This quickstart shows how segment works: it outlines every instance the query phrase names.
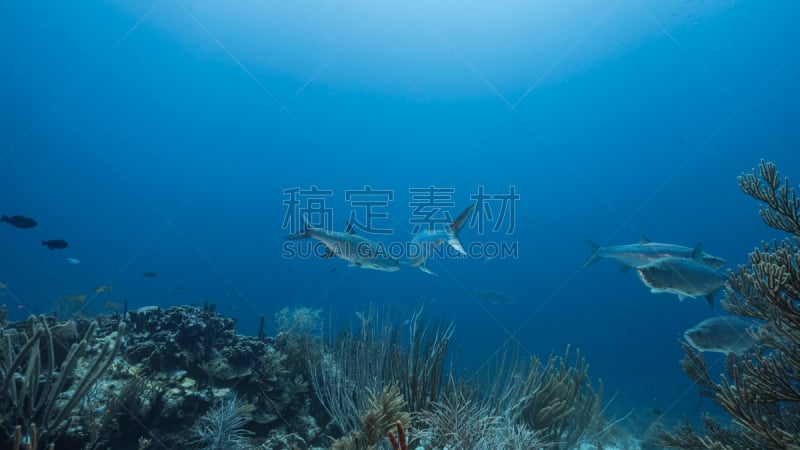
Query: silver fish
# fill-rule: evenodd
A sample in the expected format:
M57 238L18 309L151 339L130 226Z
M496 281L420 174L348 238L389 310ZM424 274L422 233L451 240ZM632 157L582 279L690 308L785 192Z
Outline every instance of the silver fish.
M700 296L705 297L710 306L713 307L713 296L724 287L728 278L699 259L699 255L695 254L692 258L674 257L665 257L637 268L637 272L642 282L651 289L651 293L674 293L682 300L688 297L693 298Z
M582 266L585 268L603 258L613 259L621 263L625 269L630 268L637 268L665 257L682 257L687 258L700 249L700 243L693 248L672 244L653 242L642 236L639 243L607 247L603 247L588 239L584 240L591 249L593 253ZM719 269L727 262L723 259L700 251L702 261L713 268Z
M437 275L426 266L426 261L436 248L445 243L449 245L460 254L466 256L467 254L458 238L458 234L465 224L468 217L476 205L474 204L465 209L451 224L443 229L435 230L425 230L418 233L413 236L409 250L409 256L408 265L412 267L416 267L424 272L433 275Z
M470 293L473 297L486 303L497 304L508 304L513 303L514 299L509 295L503 292L490 290L486 290L470 289Z
M700 351L727 353L743 353L750 349L755 343L754 339L748 334L747 329L753 327L753 323L733 316L722 316L708 319L685 331L684 336L693 347Z
M326 248L326 258L335 256L347 261L353 266L369 269L390 272L398 271L400 267L398 259L391 256L383 245L357 235L353 230L352 225L348 223L345 232L334 232L312 227L304 218L304 229L298 233L287 236L289 240L309 238L318 239Z

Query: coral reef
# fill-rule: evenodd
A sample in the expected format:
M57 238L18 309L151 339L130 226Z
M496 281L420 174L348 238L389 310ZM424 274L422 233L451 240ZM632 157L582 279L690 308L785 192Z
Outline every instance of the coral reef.
M321 317L321 310L302 307L292 309L284 308L275 315L278 331L273 341L275 348L286 357L283 364L286 370L295 376L301 377L305 387L306 380L311 380L311 367L319 367L323 354L323 348L320 341L322 324Z
M687 357L682 362L684 370L701 388L704 394L714 399L732 419L732 424L724 426L708 415L702 418L707 432L703 435L696 434L688 422L660 435L662 445L673 448L691 448L726 449L749 448L772 449L800 448L800 202L787 180L781 180L774 164L762 161L758 173L743 174L738 179L739 185L745 193L764 203L760 208L761 217L768 226L794 235L780 242L764 243L750 254L749 264L739 266L737 270L729 273L730 280L723 305L732 314L757 320L760 325L751 336L759 342L753 352L740 355L728 354L725 364L725 374L718 382L711 378L704 357L686 344L682 344Z
M388 438L400 422L411 431L393 444L405 448L491 448L509 450L551 447L555 441L569 446L587 436L588 424L598 418L601 393L594 391L587 375L588 366L578 354L573 367L563 358L552 357L544 366L535 359L518 367L502 389L503 402L479 392L465 380L455 378L448 350L454 326L425 320L417 312L400 327L373 311L360 316L358 332L346 331L331 345L322 344L320 310L302 308L278 312L276 337L239 335L234 320L221 316L207 305L201 308L183 305L171 308L147 307L123 313L62 322L43 316L4 326L0 337L0 426L7 437L3 447L107 448L122 450L153 448L229 449L234 448L304 450L324 447L346 450L388 449Z
M83 402L92 395L90 391L110 367L119 349L125 329L125 323L119 323L114 334L105 334L101 339L95 339L95 332L99 325L95 321L84 325L84 337L80 342L72 344L66 356L57 358L56 347L67 345L74 336L70 325L60 327L44 316L36 317L31 316L28 320L9 328L4 329L0 341L0 417L6 435L12 435L11 430L5 428L20 425L31 443L35 441L50 444L68 431L72 416Z
M295 433L303 442L302 448L320 437L321 431L311 413L314 402L303 374L291 371L291 367L306 367L306 356L298 349L291 358L279 349L276 339L245 336L236 333L235 320L221 316L208 307L177 306L163 311L157 308L142 308L130 314L132 324L124 350L128 362L140 368L151 382L156 384L156 397L152 401L158 404L160 411L157 418L145 425L148 430L161 430L168 434L178 432L181 428L191 424L214 404L234 392L248 407L244 416L248 422L247 428L261 436L277 430L283 433Z
M327 349L319 368L312 373L312 386L340 432L350 433L335 443L339 449L369 449L378 443L365 438L366 411L374 410L375 400L370 393L396 385L413 420L399 420L412 426L413 438L409 442L411 449L418 444L431 449L466 448L528 449L553 447L568 449L594 438L604 431L602 408L602 383L596 391L588 375L588 363L577 354L574 365L569 364L569 347L562 358L551 356L545 365L533 357L529 364L501 363L497 373L488 374L494 380L489 392L481 392L463 379L457 381L452 371L446 371L448 345L453 332L452 325L427 324L417 312L408 323L407 346L399 344L404 332L373 312L361 315L361 329L359 333L346 332ZM389 428L397 418L389 415L380 423ZM380 437L385 440L386 431Z
M276 339L249 337L237 334L234 320L217 315L212 308L181 306L163 310L157 307L147 307L122 315L100 315L92 323L82 319L61 323L50 317L32 318L24 322L6 325L0 336L0 423L6 436L13 436L17 424L25 442L30 442L36 424L39 443L55 443L56 448L183 448L187 438L186 431L194 426L196 445L208 448L225 448L200 438L214 434L213 421L224 416L237 418L221 424L243 426L226 435L234 437L228 442L248 441L244 448L279 448L304 449L324 441L313 412L324 419L324 413L311 392L302 372L292 372L290 367L302 367L307 371L307 360L297 347L277 343ZM295 349L291 357L279 350L279 345ZM79 333L85 337L78 342Z

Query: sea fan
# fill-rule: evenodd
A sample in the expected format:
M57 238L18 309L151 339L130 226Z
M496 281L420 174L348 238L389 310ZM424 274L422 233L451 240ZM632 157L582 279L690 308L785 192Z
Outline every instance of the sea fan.
M234 396L224 399L198 419L192 428L192 433L195 437L194 442L198 448L205 450L236 450L247 447L247 435L253 434L242 427L249 421L242 413L243 402L238 397Z

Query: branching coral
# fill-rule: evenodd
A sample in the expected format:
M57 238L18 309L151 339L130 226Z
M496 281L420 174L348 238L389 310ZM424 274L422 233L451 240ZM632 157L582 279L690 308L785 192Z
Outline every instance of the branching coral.
M453 325L429 324L417 313L413 315L409 323L407 346L401 345L397 327L376 313L372 311L361 316L361 328L358 333L345 332L335 344L329 346L328 352L316 367L312 366L311 378L315 393L335 423L344 433L359 427L362 413L370 403L368 392L379 392L396 382L401 393L412 413L424 410L432 403L439 400L445 385L445 369L449 342L453 332Z
M235 397L226 398L199 418L192 428L192 433L199 448L206 450L236 450L248 447L247 436L251 433L243 428L249 421L241 411L245 405L240 399Z
M577 352L574 363L570 363L569 346L562 358L551 354L546 363L534 356L526 363L516 363L516 351L504 352L496 368L487 371L489 382L482 400L490 406L493 414L507 417L510 423L523 426L537 434L539 441L558 448L571 449L586 441L596 440L605 428L602 405L603 397L602 381L595 387L588 375L589 364Z
M540 438L546 433L541 430L534 430L525 424L514 424L512 417L506 417L493 413L491 404L476 397L472 389L461 383L457 385L452 380L442 402L435 402L419 414L419 421L420 430L417 434L417 438L426 444L426 448L437 449L495 449L499 450L540 449L554 446L554 443L546 443Z
M754 168L750 174L743 174L738 177L739 186L745 193L767 204L759 207L760 214L765 223L770 227L785 231L796 236L800 236L800 202L793 188L789 187L788 177L782 182L775 164L761 160L758 175Z
M440 322L430 323L423 319L419 310L412 315L409 325L408 346L404 355L402 351L394 355L393 367L403 381L401 386L410 410L416 412L426 410L431 403L439 401L445 384L447 355L450 341L454 330L453 323L446 326Z
M761 161L759 173L742 174L738 179L742 191L767 204L760 208L761 217L768 226L791 233L795 238L763 245L751 252L749 263L730 273L730 280L723 305L732 314L757 319L762 325L753 335L760 343L752 354L741 355L729 354L726 359L725 373L718 383L710 377L703 356L684 343L687 358L681 362L685 372L703 388L703 393L712 398L731 416L734 426L726 428L707 416L704 420L708 435L699 437L687 424L661 436L664 445L675 448L756 448L769 449L800 448L800 201L786 179L782 183L774 164Z
M568 348L563 357L551 356L544 365L538 358L532 358L529 364L502 363L500 372L492 375L496 382L487 396L477 396L475 390L463 381L455 382L451 369L446 371L447 353L453 327L439 324L427 325L417 313L409 321L408 346L400 345L397 330L371 314L362 316L362 328L359 334L346 333L323 360L323 365L313 372L312 383L318 396L335 423L345 432L360 428L356 422L366 408L364 397L395 382L414 417L415 438L424 441L432 448L487 448L506 449L555 447L572 448L602 429L602 384L596 389L588 376L588 365L578 352L572 364ZM336 442L339 449L367 449L362 432L352 432Z
M386 387L377 395L369 390L370 403L368 409L363 413L361 430L351 432L342 438L335 440L332 445L332 450L368 450L374 448L387 437L398 421L402 423L409 423L411 419L406 410L406 405L397 383Z
M470 392L456 387L448 391L443 401L433 403L430 408L421 412L419 417L421 430L418 436L432 448L436 449L449 448L465 449L470 448L488 448L481 445L484 441L498 430L503 422L501 416L492 414L488 405L475 402Z
M89 390L108 369L119 349L126 324L120 323L116 334L101 344L98 355L89 360L84 372L78 370L80 360L86 357L97 323L92 321L80 343L73 344L66 358L60 366L56 367L52 327L43 315L37 319L31 315L25 329L18 334L16 343L8 333L0 337L0 352L3 356L0 366L0 413L9 418L5 423L24 423L30 435L34 434L35 424L39 425L39 441L50 442L68 425L70 416ZM60 399L67 392L66 402Z
M575 357L574 365L569 364L569 346L562 359L551 354L544 368L536 357L532 358L529 371L522 386L513 397L513 403L517 405L514 409L519 410L519 421L536 430L541 430L544 438L549 441L559 443L558 448L573 448L579 444L602 419L602 403L603 393L601 381L596 391L588 375L588 365L578 351Z
M360 333L348 331L342 334L336 342L327 345L326 352L319 361L309 360L312 385L315 393L335 424L345 433L357 429L361 426L361 414L369 407L370 401L367 391L379 392L394 379L391 366L392 356L398 345L394 326L384 321L374 311L362 316Z
M322 325L321 315L322 311L319 309L314 309L306 307L289 308L285 307L275 314L275 318L278 330L278 334L302 335L317 336L320 334Z

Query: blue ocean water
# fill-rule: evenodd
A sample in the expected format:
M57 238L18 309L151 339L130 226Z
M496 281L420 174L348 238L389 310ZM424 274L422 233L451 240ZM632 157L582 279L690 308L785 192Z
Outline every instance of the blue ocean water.
M636 277L607 260L581 269L590 252L583 238L607 245L634 243L641 234L657 241L693 246L697 243L735 268L760 241L782 236L761 223L757 203L739 191L735 177L768 159L796 184L800 178L798 107L800 103L800 34L795 25L800 10L794 2L600 0L570 4L556 1L447 2L200 2L166 0L146 2L7 2L0 7L0 214L32 216L39 224L34 229L0 228L0 279L8 288L1 300L13 320L52 310L59 297L88 293L89 308L100 312L108 301L140 306L216 303L218 311L236 318L242 331L255 334L261 314L269 318L287 305L320 308L339 325L371 305L391 305L404 313L424 305L429 316L454 321L461 364L467 372L481 366L512 335L527 355L561 354L567 344L586 357L620 415L633 408L662 410L674 417L695 414L699 395L678 364L682 331L723 310L696 299L679 302L674 295L651 295ZM490 260L483 254L430 261L435 277L409 267L391 273L348 267L344 260L286 256L285 236L295 230L303 211L325 211L330 229L342 232L349 217L366 223L367 208L358 202L367 186L377 191L372 227L393 230L392 235L358 232L380 242L407 242L419 214L412 190L436 187L444 198L436 217L455 217L483 188L487 207L480 216L485 230L470 222L461 233L462 243L485 249L491 243L517 250ZM511 304L484 304L470 295L470 289L500 290L514 298ZM70 247L51 251L39 244L44 239L65 239ZM328 190L330 195L301 195L294 210L291 191ZM94 287L112 285L114 291L95 296ZM511 191L520 198L503 203ZM76 268L66 258L81 259Z

